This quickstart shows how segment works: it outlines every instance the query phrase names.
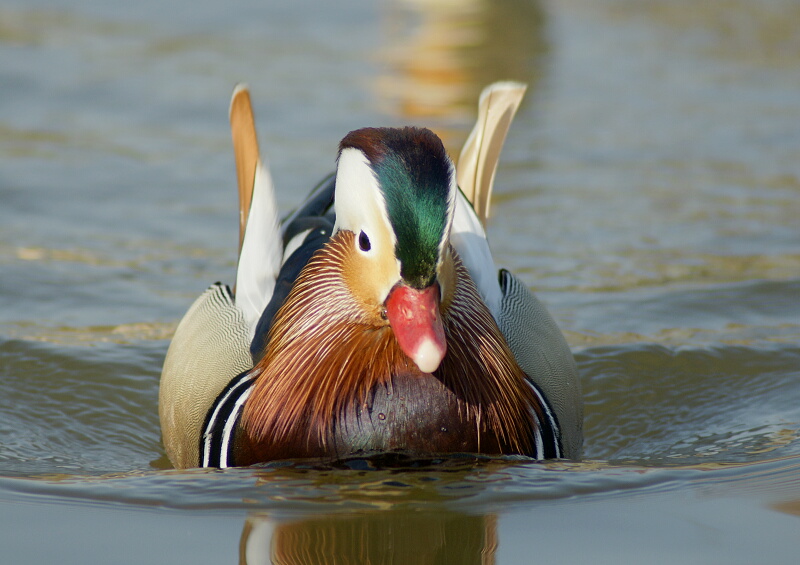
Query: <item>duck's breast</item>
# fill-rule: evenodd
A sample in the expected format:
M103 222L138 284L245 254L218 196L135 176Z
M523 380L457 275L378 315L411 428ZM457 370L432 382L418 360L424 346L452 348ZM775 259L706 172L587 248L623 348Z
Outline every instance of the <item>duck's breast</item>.
M479 425L469 414L466 405L434 375L415 372L407 372L394 375L390 382L377 384L369 392L361 403L354 403L339 417L333 436L337 456L344 456L357 452L377 452L400 451L414 454L473 453L500 454L508 451L508 447L501 444L495 434Z

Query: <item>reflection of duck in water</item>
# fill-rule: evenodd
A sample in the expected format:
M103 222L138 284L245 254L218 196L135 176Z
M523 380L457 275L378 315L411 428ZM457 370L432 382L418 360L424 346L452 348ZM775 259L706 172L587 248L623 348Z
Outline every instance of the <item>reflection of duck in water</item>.
M439 139L426 129L364 129L351 132L341 141L336 176L324 181L279 228L269 173L260 164L247 91L238 88L232 102L231 115L240 184L242 239L235 298L229 287L216 283L195 302L178 327L165 361L160 390L160 416L167 453L175 467L244 465L276 459L345 456L395 451L419 455L460 452L527 455L538 459L580 456L582 408L575 365L571 352L554 321L523 284L506 271L496 272L483 229L495 167L504 138L522 92L517 85L498 85L482 99L483 115L461 158L458 187L455 170Z
M268 516L255 514L247 518L239 546L239 563L248 565L352 564L375 563L387 564L432 563L460 565L471 563L494 563L497 546L496 517L492 515L469 515L447 510L394 510L313 516L298 520L277 522Z

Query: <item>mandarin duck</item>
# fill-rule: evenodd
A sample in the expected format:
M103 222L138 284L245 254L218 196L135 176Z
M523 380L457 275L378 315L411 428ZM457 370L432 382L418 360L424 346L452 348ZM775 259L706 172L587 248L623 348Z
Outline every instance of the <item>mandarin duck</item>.
M437 135L423 128L367 128L349 132L339 144L336 172L321 182L299 208L280 223L270 174L260 158L249 94L243 85L234 90L230 111L240 199L240 253L235 291L220 282L211 286L194 302L178 326L166 356L160 384L159 409L165 451L175 468L239 466L282 459L322 458L331 460L395 452L424 457L460 453L527 456L537 459L580 457L582 442L582 400L576 366L569 347L553 318L522 282L506 270L496 271L484 229L497 161L509 126L526 87L517 83L495 83L481 93L478 120L462 151L457 172Z

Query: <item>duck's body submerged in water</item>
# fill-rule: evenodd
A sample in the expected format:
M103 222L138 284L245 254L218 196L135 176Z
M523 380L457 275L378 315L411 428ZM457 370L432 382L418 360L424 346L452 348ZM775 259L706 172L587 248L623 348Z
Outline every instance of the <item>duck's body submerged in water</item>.
M507 129L524 88L501 83L484 91L481 117L462 155L458 176L438 137L425 128L368 128L350 132L340 143L336 174L319 185L300 208L279 225L269 174L260 163L247 90L240 88L233 95L231 117L239 181L242 236L235 294L218 282L197 299L179 325L165 361L159 401L162 431L168 456L176 467L245 465L279 459L348 457L393 452L425 457L450 453L517 454L538 458L579 458L582 440L582 404L575 363L561 332L540 302L510 272L495 270L483 228L495 166Z

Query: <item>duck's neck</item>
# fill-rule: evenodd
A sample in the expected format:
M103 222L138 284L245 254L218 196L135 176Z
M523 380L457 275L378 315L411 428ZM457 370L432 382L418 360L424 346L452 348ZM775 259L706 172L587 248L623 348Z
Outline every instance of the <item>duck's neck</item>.
M412 411L389 434L410 433L409 427L428 425L423 420L459 419L463 433L472 433L477 441L463 444L488 453L534 454L539 423L546 409L528 383L460 260L454 255L455 283L452 298L442 313L449 351L434 375L423 374L401 351L389 325L378 316L359 307L342 278L342 263L347 247L352 245L352 234L340 233L310 261L275 318L266 353L255 369L260 372L242 416L240 432L244 463L285 458L347 455L356 442L364 449L387 447L415 451L415 445L405 445L402 437L372 444L361 426L371 415L375 402L388 407L395 397L406 406L417 401L426 411ZM421 395L426 398L402 398L391 394L393 386ZM442 442L441 451L463 450ZM342 429L359 428L348 436Z

